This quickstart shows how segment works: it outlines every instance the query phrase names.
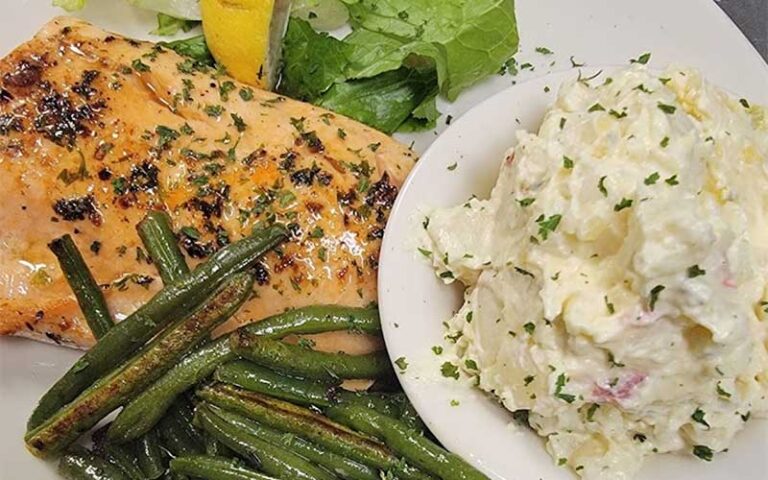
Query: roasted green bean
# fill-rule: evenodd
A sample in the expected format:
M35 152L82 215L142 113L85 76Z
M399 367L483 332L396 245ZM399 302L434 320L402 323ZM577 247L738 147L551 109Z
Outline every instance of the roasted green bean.
M160 478L166 470L164 458L162 451L158 431L152 430L140 438L136 443L136 453L138 464L142 471L146 479L153 480Z
M53 252L57 259L68 283L73 291L87 323L96 339L103 337L114 325L114 321L111 315L102 292L92 275L81 254L70 235L66 235L54 240L48 244L49 249Z
M100 377L118 365L161 330L181 312L186 312L197 306L229 276L246 269L266 252L287 238L287 230L279 225L274 225L219 250L206 262L187 275L164 288L145 304L114 327L82 357L69 370L42 398L28 422L28 430L34 430L66 404L74 399Z
M60 459L58 467L58 473L67 480L129 480L125 473L105 460L89 452L79 449L76 451L68 452Z
M178 458L171 461L170 467L173 472L204 480L276 480L274 477L268 476L246 467L240 461L232 459L213 456L196 455Z
M189 273L189 269L177 244L177 239L173 231L170 218L167 213L155 210L147 213L145 217L137 226L138 233L150 257L158 270L165 285L170 284Z
M417 434L411 429L398 421L371 409L356 405L335 405L325 412L331 418L364 433L378 438L385 442L390 448L409 462L430 473L444 480L488 480L488 478L458 456L443 449L425 437Z
M187 351L195 345L215 327L227 319L238 309L251 293L253 278L251 274L243 273L236 275L226 282L193 314L181 320L158 336L148 346L127 362L97 382L39 427L27 434L25 439L29 449L38 456L45 457L60 451L110 412L129 401L137 393L169 369Z
M381 333L381 328L378 310L374 308L360 308L331 305L317 305L295 309L269 317L248 326L248 331L253 334L275 338L281 338L291 334L306 334L345 330L377 335Z
M277 340L268 339L250 332L245 329L241 329L234 332L230 338L230 347L239 355L261 365L290 374L306 378L323 380L334 379L367 379L378 378L392 375L391 365L388 356L383 351L364 355L350 355L343 353L329 353L310 350L301 346L288 344Z
M278 446L282 446L323 467L345 480L381 480L378 470L359 463L330 451L293 434L288 434L272 429L239 414L210 406L211 410L231 425L235 426L252 435Z
M241 456L257 465L259 469L270 475L280 478L302 480L332 480L336 477L294 453L251 435L229 424L203 405L199 405L196 411L196 418L204 429Z
M218 383L200 388L197 393L200 398L219 407L234 411L277 430L298 435L333 452L361 463L385 471L390 471L402 480L420 480L433 478L404 463L384 445L358 433L311 410L253 392L249 392L230 385Z
M229 336L225 336L208 345L204 346L187 356L122 410L110 429L109 436L114 441L123 442L135 439L151 429L159 420L177 396L208 376L220 365L236 358L229 345ZM321 306L314 306L289 311L240 328L267 338L278 338L290 334L313 334L343 330L360 331L373 334L381 332L377 310L373 309Z

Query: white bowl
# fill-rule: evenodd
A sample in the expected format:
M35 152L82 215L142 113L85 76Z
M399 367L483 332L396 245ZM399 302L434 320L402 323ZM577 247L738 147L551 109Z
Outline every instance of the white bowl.
M468 384L443 378L439 369L451 350L444 340L444 323L462 303L462 287L443 285L416 250L416 236L427 208L458 205L473 195L487 197L494 183L505 152L515 141L515 132L520 129L536 131L546 109L555 99L559 84L578 75L575 70L552 74L511 87L482 102L460 118L434 142L420 160L404 186L392 211L383 242L379 276L379 301L386 344L392 361L405 357L408 367L400 375L401 382L410 399L436 437L449 449L462 456L494 480L575 479L571 471L556 466L543 447L543 442L531 431L514 426L511 415L494 400ZM768 421L752 419L727 453L718 454L712 463L681 455L663 455L649 458L638 479L672 479L721 480L727 478L746 480L765 480L768 470ZM434 345L442 345L445 352L438 356L431 350ZM588 76L596 69L588 69L583 75Z

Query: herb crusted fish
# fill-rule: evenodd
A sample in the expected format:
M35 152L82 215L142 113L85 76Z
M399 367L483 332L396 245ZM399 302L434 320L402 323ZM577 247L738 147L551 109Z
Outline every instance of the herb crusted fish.
M365 305L376 300L376 274L381 235L399 187L416 160L414 153L384 134L331 112L235 82L224 73L198 64L159 45L126 39L72 18L57 18L0 62L0 236L0 334L14 334L81 347L92 345L93 337L47 243L62 234L71 233L105 293L111 312L119 320L145 302L160 288L160 278L142 248L135 226L150 208L169 212L182 248L192 265L259 226L279 221L289 225L293 240L262 261L253 298L221 331L288 309L313 304ZM318 349L368 350L373 346L359 336L335 334L316 337Z

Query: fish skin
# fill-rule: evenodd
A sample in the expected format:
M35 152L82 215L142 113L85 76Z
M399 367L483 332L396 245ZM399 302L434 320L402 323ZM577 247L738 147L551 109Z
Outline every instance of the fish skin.
M0 335L17 335L85 349L94 343L93 337L47 243L67 232L73 236L104 293L113 315L120 321L162 288L159 276L144 254L135 226L149 209L167 210L180 237L191 267L202 260L210 250L248 234L257 223L275 219L292 225L293 240L264 258L254 296L217 334L287 309L316 304L367 305L376 300L376 277L380 238L395 195L417 158L413 152L388 136L352 120L317 107L254 88L240 96L243 85L220 72L191 70L189 61L174 52L112 34L75 18L59 17L46 24L36 36L0 60L0 248ZM382 345L368 336L338 333L315 336L318 349L365 353Z

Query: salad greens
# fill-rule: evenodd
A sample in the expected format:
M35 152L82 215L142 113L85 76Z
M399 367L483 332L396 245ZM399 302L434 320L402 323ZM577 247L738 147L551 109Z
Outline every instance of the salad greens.
M432 127L439 114L434 101L438 93L453 101L465 88L496 72L517 51L518 39L513 0L445 0L438 2L431 0L343 0L349 9L352 32L342 40L317 32L306 22L297 18L291 18L284 42L283 77L278 89L283 94L320 105L356 119L388 133Z
M433 128L440 114L435 104L438 94L452 101L465 89L502 69L517 51L518 37L513 0L296 0L283 43L283 66L279 92L290 97L320 105L360 121L388 133ZM199 0L127 0L132 4L158 12L158 27L152 34L171 35L194 28L199 18ZM213 60L201 35L193 38L164 44L202 64L211 64ZM347 19L352 30L345 38L339 39L319 30L335 27ZM86 0L53 0L54 4L70 10L82 7Z
M191 30L200 24L200 21L188 20L171 16L163 13L157 13L158 28L149 33L160 36L171 36L176 34L180 31L187 32Z

